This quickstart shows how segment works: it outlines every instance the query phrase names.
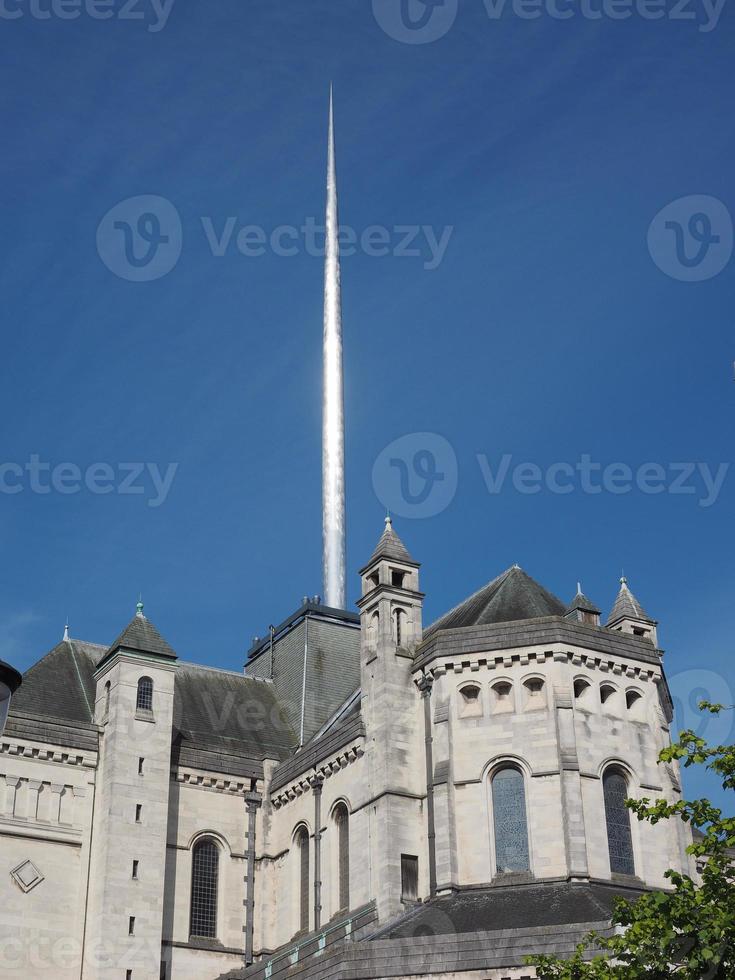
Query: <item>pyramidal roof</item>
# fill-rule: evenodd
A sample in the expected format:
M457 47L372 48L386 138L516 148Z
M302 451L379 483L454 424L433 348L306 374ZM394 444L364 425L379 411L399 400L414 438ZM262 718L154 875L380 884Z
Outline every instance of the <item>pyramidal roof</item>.
M177 655L173 649L161 635L155 625L143 615L142 603L139 603L137 613L107 650L102 660L105 660L120 649L161 656L171 659L177 659Z
M371 557L365 567L371 565L380 558L391 559L416 566L420 564L413 559L403 543L393 529L391 517L387 516L385 520L385 527L380 539Z
M563 616L566 610L565 604L537 582L518 566L514 565L447 613L434 623L427 632L442 629L450 629L553 616Z
M600 614L600 610L582 591L579 585L577 592L574 598L567 608L566 612L571 612L578 609L586 612L590 612L596 614Z
M655 622L648 615L628 587L627 580L624 575L620 581L620 589L606 625L610 625L622 619L626 619L643 620L651 623Z

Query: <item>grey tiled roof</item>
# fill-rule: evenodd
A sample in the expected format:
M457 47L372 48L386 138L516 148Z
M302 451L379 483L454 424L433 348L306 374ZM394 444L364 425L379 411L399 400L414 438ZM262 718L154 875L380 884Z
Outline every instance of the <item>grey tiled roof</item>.
M600 610L587 596L580 592L578 592L567 608L567 613L577 609L600 615Z
M474 931L544 927L603 921L611 918L616 897L623 894L631 900L641 895L641 890L594 883L535 882L528 884L511 883L483 889L468 889L419 906L408 912L396 923L376 935L380 938L396 938L449 933L455 934Z
M393 529L391 517L387 517L385 521L385 528L377 545L366 566L371 565L380 558L386 558L413 565L419 565L412 557L401 540Z
M178 661L175 678L173 751L174 761L190 767L243 775L260 775L264 758L280 761L288 757L297 739L278 704L272 684L235 673ZM76 640L61 642L25 673L22 685L12 700L6 732L14 736L84 748L96 745L97 729L94 723L95 686L94 673L101 660L123 643L108 647ZM150 623L146 620L132 635L131 642L150 644Z
M607 621L607 625L614 623L621 619L627 618L641 620L651 623L655 622L648 615L628 587L627 580L623 576L615 603Z
M440 618L425 631L425 637L439 630L452 629L553 616L563 616L566 608L563 602L544 588L518 566L514 565Z
M11 713L52 718L63 722L78 723L91 723L93 719L95 696L94 670L106 651L104 646L77 640L61 641L45 656L25 672L22 685L11 701Z
M137 613L107 650L105 657L110 656L119 649L123 649L162 656L175 659L176 653L161 635L155 625L141 613Z
M271 783L271 792L276 792L293 779L311 769L349 743L365 736L365 728L360 709L359 698L337 725L313 740L295 755L285 761L274 771Z
M409 976L470 975L487 976L490 969L500 979L524 965L529 954L552 954L568 958L591 929L610 936L612 907L617 894L633 900L641 894L640 890L592 883L574 883L557 881L493 886L480 889L467 889L417 905L385 926L358 934L342 929L330 935L330 923L325 930L326 946L311 943L309 937L300 940L299 954L295 961L288 955L294 948L284 947L271 958L271 968L266 959L245 970L231 971L218 980L263 980L267 976L302 980L394 978L404 980ZM521 975L530 977L528 966Z
M242 759L261 761L267 758L280 761L288 757L296 743L296 737L277 701L273 683L232 672L218 670L179 661L176 673L174 704L174 727L176 731L177 759L182 765L228 772L242 768Z

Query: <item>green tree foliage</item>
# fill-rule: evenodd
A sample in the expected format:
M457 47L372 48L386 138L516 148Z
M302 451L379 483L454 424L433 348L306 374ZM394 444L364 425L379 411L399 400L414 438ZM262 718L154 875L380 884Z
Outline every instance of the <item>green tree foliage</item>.
M664 800L627 800L627 805L640 820L655 824L664 819L681 819L702 833L687 850L697 860L701 882L671 869L665 873L671 884L671 890L648 892L632 903L618 898L613 917L614 935L607 937L591 933L567 961L547 956L528 957L527 962L535 967L540 980L669 980L733 980L735 976L735 871L731 849L735 847L735 817L726 817L706 799L669 803ZM735 790L735 745L710 746L692 731L684 731L677 742L660 754L660 764L677 760L685 766L702 765L718 775L725 790ZM700 709L715 714L727 709L709 702L700 702Z

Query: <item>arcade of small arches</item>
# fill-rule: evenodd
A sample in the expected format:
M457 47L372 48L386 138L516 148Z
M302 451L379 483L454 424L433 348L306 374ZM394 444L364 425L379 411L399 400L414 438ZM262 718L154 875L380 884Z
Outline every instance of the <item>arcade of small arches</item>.
M547 708L546 682L543 677L533 675L526 678L518 686L510 679L501 678L493 681L490 687L490 713L496 713L520 710L525 711ZM620 696L624 693L625 710L632 715L634 720L639 716L644 700L642 692L638 688L628 687L624 692L611 682L605 681L597 685L587 678L580 677L574 680L574 699L581 709L591 709L594 705L594 692L596 687L600 706L604 706L607 711L622 709L622 700ZM479 683L472 681L462 684L458 689L458 713L460 717L483 716L483 688Z

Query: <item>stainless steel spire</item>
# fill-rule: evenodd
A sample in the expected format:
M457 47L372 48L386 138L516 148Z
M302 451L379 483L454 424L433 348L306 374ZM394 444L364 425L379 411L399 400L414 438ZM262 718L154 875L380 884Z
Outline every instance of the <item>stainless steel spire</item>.
M340 267L339 259L337 190L332 90L330 86L327 176L323 350L323 415L322 480L324 601L328 606L345 609L345 492L344 469L344 423Z

